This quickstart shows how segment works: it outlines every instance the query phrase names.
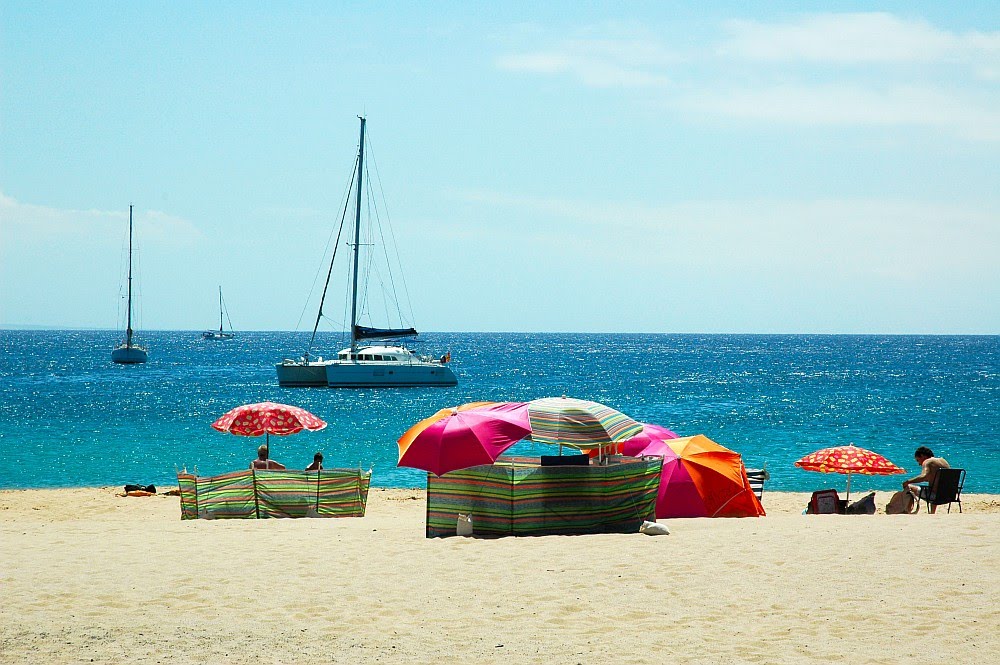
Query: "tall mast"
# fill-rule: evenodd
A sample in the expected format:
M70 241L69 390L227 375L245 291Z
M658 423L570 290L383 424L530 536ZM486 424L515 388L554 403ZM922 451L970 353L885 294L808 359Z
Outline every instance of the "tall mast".
M128 295L127 302L127 333L126 346L131 348L133 335L132 322L132 312L131 308L132 298L132 215L133 205L130 203L129 224L129 256L127 290Z
M357 321L357 287L359 263L360 223L362 202L363 161L365 138L365 118L360 116L360 138L358 162L358 177L356 195L356 213L354 243L353 249L354 253L352 287L351 310L351 350L352 356L357 350L356 327Z
M221 284L219 287L220 317L220 327L219 329L220 335L223 331L223 303L222 299Z

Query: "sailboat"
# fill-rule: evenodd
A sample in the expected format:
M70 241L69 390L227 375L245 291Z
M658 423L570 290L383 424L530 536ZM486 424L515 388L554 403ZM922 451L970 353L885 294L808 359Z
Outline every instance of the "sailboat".
M219 289L220 326L218 330L212 330L204 331L202 334L203 339L210 340L226 340L231 339L235 336L232 330L232 325L230 320L229 325L230 329L229 332L225 332L223 326L224 304L221 287L220 284ZM228 318L228 314L226 311L226 318Z
M355 217L350 295L350 346L338 353L335 359L311 358L308 350L298 359L285 359L275 366L280 386L378 387L435 386L457 386L457 377L448 365L451 359L450 352L439 357L420 356L394 340L419 334L414 328L376 328L359 325L358 275L363 191L364 155L366 119L360 116L360 139L356 165ZM309 347L310 351L323 313L323 305L333 268L333 253ZM382 344L360 345L366 340L382 340Z
M126 338L119 346L112 351L112 362L120 364L141 364L147 362L147 350L143 347L133 343L134 331L132 327L132 250L133 224L132 214L133 207L130 203L129 214L129 252L127 286L127 317Z

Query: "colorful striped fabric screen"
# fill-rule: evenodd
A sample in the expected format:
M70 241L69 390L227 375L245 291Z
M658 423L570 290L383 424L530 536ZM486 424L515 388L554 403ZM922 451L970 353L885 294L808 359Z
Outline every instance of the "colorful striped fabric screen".
M531 429L531 438L534 442L555 445L567 445L582 450L591 450L627 439L642 431L642 424L612 408L596 402L563 397L535 399L528 403L528 412Z
M330 469L317 472L279 470L245 470L209 477L199 477L185 473L178 473L182 519L272 518L289 517L364 517L371 473L346 469Z
M517 458L501 458L497 464L477 466L437 476L428 473L426 534L427 538L455 536L458 514L472 515L474 534L488 536L611 533L636 533L645 519L653 519L662 463L662 458L648 458L616 462L606 465L540 467L537 459Z

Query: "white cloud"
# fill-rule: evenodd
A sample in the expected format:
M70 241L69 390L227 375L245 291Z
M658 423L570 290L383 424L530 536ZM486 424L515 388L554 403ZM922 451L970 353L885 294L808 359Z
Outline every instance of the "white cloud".
M117 244L125 229L128 217L128 210L64 209L24 203L0 192L0 238L6 247L16 244L73 243L88 240L106 239L109 244ZM176 245L189 243L202 237L202 232L189 221L158 210L138 209L132 213L136 229L145 237L156 242Z
M1000 58L1000 32L983 33L979 32L958 33L942 30L921 19L905 19L886 13L810 14L786 23L769 23L741 20L730 21L724 24L731 36L718 48L719 55L765 61L800 61L841 64L884 63L888 64L951 62L967 63L985 71L995 70Z
M524 228L517 229L518 237L527 245L562 237L562 243L572 242L577 257L583 246L603 255L602 261L616 261L615 253L608 254L608 240L612 236L626 247L617 259L630 268L666 266L673 261L704 261L731 273L757 274L776 271L806 275L847 275L904 281L919 281L929 275L966 275L982 273L997 281L991 267L1000 251L1000 213L967 206L907 201L859 199L708 201L690 201L664 206L648 206L630 202L583 202L549 198L512 196L482 191L455 192L460 200L511 209L511 224L523 219ZM642 251L629 246L631 239L641 239Z
M670 82L664 70L666 64L675 59L662 46L641 36L626 38L580 39L564 40L550 49L501 56L495 61L499 69L552 75L561 74L572 76L588 86L599 88L661 86Z
M609 38L594 37L602 27L588 27L586 39L555 41L555 46L502 56L496 61L499 68L548 76L565 75L593 88L624 87L663 107L689 112L699 118L730 118L791 127L905 127L931 129L972 141L1000 141L1000 100L994 81L1000 81L1000 32L952 32L938 28L924 20L903 18L885 13L810 14L788 22L730 21L722 26L727 35L721 43L690 47L684 54L670 52L645 26L629 34L619 26L606 28Z
M677 107L699 115L706 113L745 120L803 126L845 126L916 127L940 130L971 140L1000 141L1000 107L982 104L966 94L925 87L901 86L879 89L866 88L856 84L800 84L768 87L695 91L675 101Z

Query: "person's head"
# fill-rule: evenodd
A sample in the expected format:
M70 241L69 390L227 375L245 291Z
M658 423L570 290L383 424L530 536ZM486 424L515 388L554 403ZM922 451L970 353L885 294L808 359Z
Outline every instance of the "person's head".
M260 445L257 450L258 459L263 460L267 460L269 451L267 445Z
M917 462L921 464L928 459L933 457L934 455L933 451L929 447L921 446L916 449L914 456Z
M323 460L323 456L322 452L316 452L314 455L314 460L312 460L316 463L321 463Z

